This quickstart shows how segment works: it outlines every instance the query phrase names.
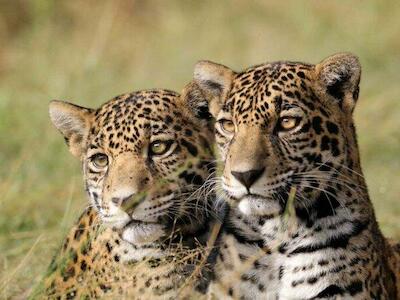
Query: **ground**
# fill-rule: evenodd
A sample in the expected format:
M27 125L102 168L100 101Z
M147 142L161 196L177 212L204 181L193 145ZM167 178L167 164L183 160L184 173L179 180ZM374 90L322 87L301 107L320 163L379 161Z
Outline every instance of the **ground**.
M134 90L157 87L179 90L191 79L194 63L200 59L208 59L226 64L238 70L253 64L282 59L298 60L315 63L328 55L345 50L359 55L363 69L360 98L355 115L364 170L379 221L386 235L400 239L400 136L398 131L400 127L400 57L400 3L396 1L353 1L349 2L291 1L283 6L281 1L210 1L107 1L94 5L95 1L67 1L60 4L49 0L31 1L5 1L0 12L0 278L0 299L22 296L39 280L66 231L86 205L79 164L72 158L59 135L51 125L47 111L49 99L62 99L95 107L115 95Z

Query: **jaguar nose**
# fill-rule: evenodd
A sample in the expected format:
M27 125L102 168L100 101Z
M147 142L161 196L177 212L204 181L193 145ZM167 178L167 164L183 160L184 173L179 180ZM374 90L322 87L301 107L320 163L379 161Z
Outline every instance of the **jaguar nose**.
M243 172L231 171L231 174L241 183L248 189L252 186L257 179L261 176L265 169L265 167L264 167L260 169L255 169Z

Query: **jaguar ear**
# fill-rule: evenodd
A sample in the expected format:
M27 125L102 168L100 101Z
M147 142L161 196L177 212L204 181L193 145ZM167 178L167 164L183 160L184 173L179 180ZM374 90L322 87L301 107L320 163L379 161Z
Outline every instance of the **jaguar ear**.
M75 105L64 101L52 100L49 105L49 113L52 122L58 130L62 133L71 153L76 157L80 157L83 152L86 140L88 136L93 116L93 110Z
M232 81L235 73L229 68L219 64L208 61L200 61L195 65L193 81L187 85L183 93L183 96L186 102L195 115L201 118L211 118L212 116L216 117L222 106L223 101L226 97L231 88Z
M350 53L338 53L323 60L321 63L317 64L315 69L317 78L319 92L332 98L337 102L344 111L352 112L358 99L359 91L359 85L361 73L361 66L357 57Z

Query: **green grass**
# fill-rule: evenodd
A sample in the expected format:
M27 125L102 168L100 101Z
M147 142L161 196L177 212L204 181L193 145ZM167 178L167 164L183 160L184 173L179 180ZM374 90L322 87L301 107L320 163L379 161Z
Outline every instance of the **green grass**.
M316 62L333 53L340 51L351 51L359 55L363 68L360 99L355 113L364 170L380 224L388 236L400 238L400 223L396 221L400 213L400 84L400 5L399 1L285 1L239 1L83 1L1 1L0 20L0 286L0 298L9 298L24 294L38 281L50 262L51 257L66 230L87 203L82 187L79 163L69 154L61 137L51 125L47 113L48 102L52 99L62 99L89 106L96 106L116 95L129 91L156 87L180 90L191 79L193 66L198 59L208 59L223 63L238 70L253 64L280 59Z

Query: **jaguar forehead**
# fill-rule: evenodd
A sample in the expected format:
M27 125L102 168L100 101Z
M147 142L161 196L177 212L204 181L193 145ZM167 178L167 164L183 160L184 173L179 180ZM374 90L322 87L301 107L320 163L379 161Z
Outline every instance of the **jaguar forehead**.
M95 120L96 126L92 126L90 138L90 148L107 147L111 152L140 151L143 141L144 136L156 135L161 133L165 133L168 129L172 132L180 129L178 123L184 122L181 118L181 113L176 103L176 99L180 95L174 92L161 90L131 93L119 96L106 103L96 111Z
M280 112L282 104L290 104L295 102L307 109L313 109L312 102L317 100L309 86L310 78L309 72L313 69L313 65L287 62L277 62L256 66L248 69L243 72L236 75L233 86L223 106L223 111L229 111L239 123L257 124L262 123L272 115L276 115Z

